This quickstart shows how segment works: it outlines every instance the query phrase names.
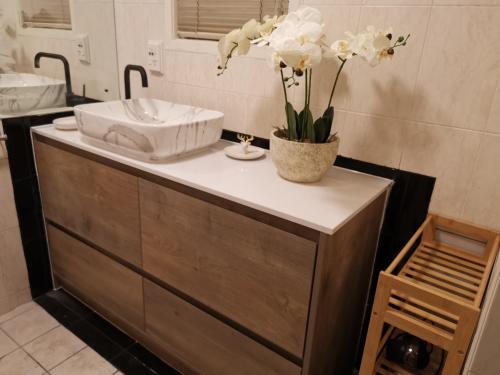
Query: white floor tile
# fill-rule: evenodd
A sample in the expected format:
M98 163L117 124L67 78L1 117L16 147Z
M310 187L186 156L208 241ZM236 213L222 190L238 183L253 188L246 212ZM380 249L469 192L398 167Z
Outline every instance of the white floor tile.
M40 307L38 305L32 309L17 316L1 324L0 327L14 340L19 344L23 345L47 332L52 329L58 326L58 322Z
M49 370L61 363L85 347L87 345L72 333L62 326L56 327L58 328L53 329L27 344L23 347L25 351L29 353L33 358L45 368Z
M116 369L102 357L90 348L87 347L70 358L55 368L50 371L50 374L55 375L110 375L115 373Z
M0 358L1 358L18 348L18 345L11 339L2 331L0 329Z
M44 369L39 366L32 358L21 349L19 349L0 359L0 374L11 375L40 375L45 374Z

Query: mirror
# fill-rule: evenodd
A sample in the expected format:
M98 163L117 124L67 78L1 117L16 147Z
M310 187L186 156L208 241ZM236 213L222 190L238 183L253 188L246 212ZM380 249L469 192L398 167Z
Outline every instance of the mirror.
M113 0L90 1L86 0L0 0L0 116L18 113L24 114L37 109L66 106L65 94L68 88L65 79L63 61L44 56L40 58L39 68L34 68L34 59L38 51L61 55L67 59L70 69L72 92L77 100L79 95L96 100L111 100L119 98L119 84L118 79L114 8ZM70 103L77 104L78 100Z

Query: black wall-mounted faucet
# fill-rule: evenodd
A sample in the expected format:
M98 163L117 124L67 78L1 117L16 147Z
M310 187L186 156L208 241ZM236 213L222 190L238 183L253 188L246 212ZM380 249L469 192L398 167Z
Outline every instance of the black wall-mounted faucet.
M61 60L64 66L64 70L66 86L66 97L67 99L73 96L71 80L69 63L65 57L59 54L50 53L44 52L40 52L35 55L34 64L35 68L40 68L40 60L42 57L47 58Z
M130 64L125 67L124 74L125 97L125 99L129 99L131 98L130 77L130 72L133 70L139 72L141 76L142 83L142 87L148 87L148 80L147 75L145 70L142 66L138 65L132 65Z

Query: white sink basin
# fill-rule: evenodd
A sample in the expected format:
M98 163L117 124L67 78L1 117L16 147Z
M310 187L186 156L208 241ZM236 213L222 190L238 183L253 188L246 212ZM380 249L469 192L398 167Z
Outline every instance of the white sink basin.
M152 99L131 99L120 101L114 101L81 105L74 107L78 127L83 136L84 141L98 147L137 159L152 162L162 161L170 157L187 153L201 149L217 142L221 137L224 114L220 112Z
M10 73L6 74L0 74L0 115L22 114L37 109L62 107L66 105L65 92L65 83L64 81L36 75L24 73Z

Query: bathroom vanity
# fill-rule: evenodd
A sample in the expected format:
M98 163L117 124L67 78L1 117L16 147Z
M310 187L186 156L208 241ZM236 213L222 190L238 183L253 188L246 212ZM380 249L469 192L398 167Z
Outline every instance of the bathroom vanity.
M48 236L54 281L183 373L224 374L349 374L354 363L384 208L391 181L334 167L320 183L298 184L285 181L278 176L269 157L253 162L238 161L227 158L222 149L228 144L222 141L199 153L161 164L138 161L83 143L80 133L59 131L47 125L32 130L43 209Z

